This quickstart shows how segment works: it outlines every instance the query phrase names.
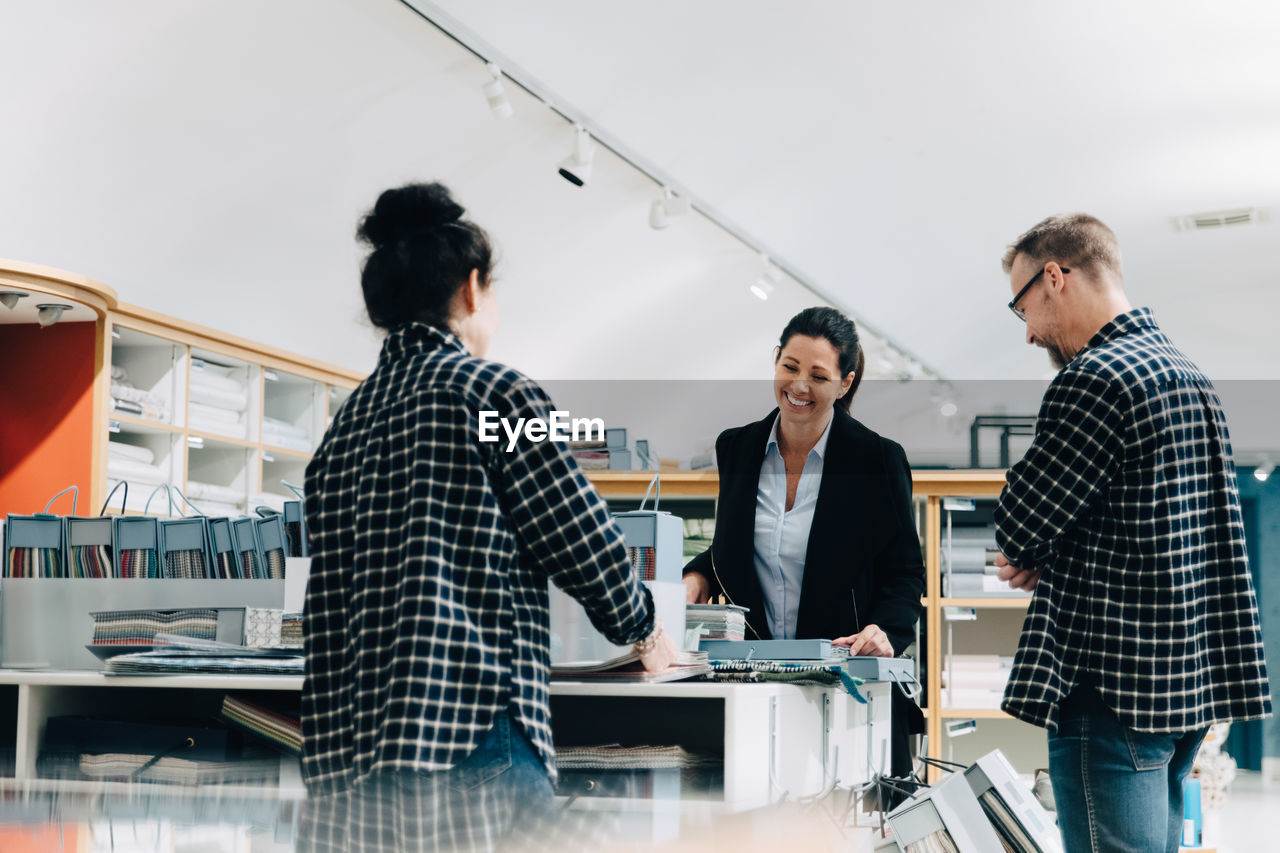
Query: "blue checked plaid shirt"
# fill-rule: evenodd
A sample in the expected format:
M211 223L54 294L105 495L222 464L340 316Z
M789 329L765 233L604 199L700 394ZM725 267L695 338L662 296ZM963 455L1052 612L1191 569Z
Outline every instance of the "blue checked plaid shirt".
M302 695L303 775L312 793L340 792L375 770L444 770L458 763L472 751L502 709L511 707L554 778L553 748L549 718L549 579L582 602L594 625L614 643L633 643L653 630L652 601L632 571L621 536L604 502L560 443L522 440L514 450L478 440L478 412L489 409L504 418L548 417L552 403L535 383L510 368L471 357L456 337L419 322L397 327L385 341L377 367L342 407L306 471L306 517L312 556L305 608L306 677Z
M1242 517L1225 416L1214 387L1159 329L1148 309L1136 309L1106 324L1053 381L1043 399L1031 449L1010 471L995 513L997 544L1013 565L1043 571L1029 607L1002 708L1020 720L1057 730L1057 704L1086 676L1125 726L1150 733L1198 730L1213 723L1264 717L1271 709L1256 602L1247 562Z

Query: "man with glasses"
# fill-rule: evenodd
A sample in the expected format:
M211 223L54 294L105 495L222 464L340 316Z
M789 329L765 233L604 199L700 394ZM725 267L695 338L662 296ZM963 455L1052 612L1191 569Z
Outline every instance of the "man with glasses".
M1133 309L1125 295L1119 248L1113 231L1091 215L1075 214L1047 218L1017 239L1002 259L1014 296L1008 307L1025 325L1027 342L1044 348L1059 372L1044 395L1031 448L1010 470L995 515L1001 577L1015 588L1034 590L1002 708L1021 720L1049 729L1050 774L1067 851L1177 851L1182 829L1182 786L1205 732L1213 723L1262 718L1271 711L1256 601L1247 564L1241 511L1227 426L1217 393L1207 378L1160 330L1148 308Z

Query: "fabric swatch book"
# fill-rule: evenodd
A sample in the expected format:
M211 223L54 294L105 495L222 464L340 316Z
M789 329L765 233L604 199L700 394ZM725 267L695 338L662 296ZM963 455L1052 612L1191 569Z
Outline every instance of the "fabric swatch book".
M625 682L638 683L659 683L690 678L709 674L711 670L706 653L691 651L680 651L674 664L662 672L652 673L646 672L637 652L632 651L607 661L569 662L552 665L552 679L561 680Z

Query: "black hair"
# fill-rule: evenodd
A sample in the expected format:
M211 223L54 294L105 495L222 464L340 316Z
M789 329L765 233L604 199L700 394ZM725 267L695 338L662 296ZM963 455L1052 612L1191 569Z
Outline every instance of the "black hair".
M462 218L465 212L442 183L412 184L384 191L359 226L356 237L373 248L362 267L361 284L368 316L375 326L388 330L403 323L417 320L448 331L451 304L456 291L468 281L472 269L478 270L481 287L490 286L492 269L492 247L487 233L479 226Z
M849 412L853 397L862 379L865 363L865 358L854 321L834 308L817 306L803 310L789 321L780 336L779 350L783 349L794 335L801 335L825 340L837 351L839 381L851 372L855 375L849 388L834 404Z

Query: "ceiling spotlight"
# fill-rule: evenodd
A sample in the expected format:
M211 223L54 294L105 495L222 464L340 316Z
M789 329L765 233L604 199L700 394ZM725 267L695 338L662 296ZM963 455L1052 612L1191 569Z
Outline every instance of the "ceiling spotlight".
M776 288L781 279L781 271L770 262L767 255L762 254L761 259L764 268L760 276L754 284L750 286L751 293L761 300L766 301Z
M1254 471L1254 477L1260 482L1266 482L1274 469L1274 465L1269 457L1264 457Z
M0 303L10 310L15 309L19 299L29 296L29 293L18 291L0 291Z
M594 153L594 145L587 130L579 125L575 125L575 143L573 152L560 163L558 169L560 175L576 186L583 186L587 184L590 178Z
M939 408L940 413L943 417L948 418L954 417L958 412L958 406L951 400L946 400Z
M509 118L513 113L512 107L505 93L501 77L501 69L495 63L488 63L486 67L492 78L481 87L494 117L501 119Z
M664 187L662 196L654 200L651 204L649 220L650 227L656 230L665 229L669 224L669 219L686 213L690 209L687 199L673 195L669 188Z
M40 326L45 327L50 326L57 322L61 317L64 311L72 309L72 305L51 303L49 304L37 304L37 321Z

